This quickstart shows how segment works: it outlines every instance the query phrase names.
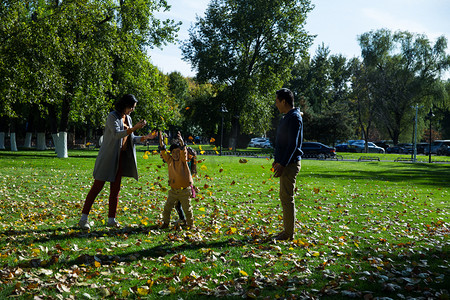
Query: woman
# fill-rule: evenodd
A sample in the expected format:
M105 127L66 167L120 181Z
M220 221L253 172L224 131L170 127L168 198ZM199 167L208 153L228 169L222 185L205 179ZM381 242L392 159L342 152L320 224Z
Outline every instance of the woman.
M121 177L133 177L138 181L135 147L135 143L142 142L157 135L151 133L146 136L135 136L134 132L147 124L145 120L139 121L136 125L132 126L132 121L130 115L135 109L137 101L133 95L127 94L122 97L115 105L115 110L109 113L104 131L103 142L100 148L95 164L93 175L95 180L86 198L79 223L79 227L86 230L91 229L88 220L88 216L95 199L102 189L106 181L110 181L109 209L107 226L112 227L119 228L120 224L115 220L121 182Z

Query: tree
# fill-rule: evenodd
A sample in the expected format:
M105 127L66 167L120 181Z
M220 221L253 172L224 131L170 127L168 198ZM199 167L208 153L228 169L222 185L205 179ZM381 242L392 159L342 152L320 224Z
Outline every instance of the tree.
M353 135L354 118L349 106L350 100L350 89L349 84L352 72L353 60L347 61L347 59L341 55L330 55L330 50L323 45L318 48L313 58L305 58L297 63L292 70L292 79L285 85L295 93L295 96L308 104L301 104L305 122L304 137L308 140L317 140L329 144L333 144L338 140L346 139Z
M436 106L441 106L444 93L442 87L439 83L441 73L450 67L450 55L446 54L447 42L446 38L441 35L432 46L427 36L414 34L404 31L394 33L385 29L367 32L358 37L363 57L364 79L359 82L365 81L365 96L360 96L375 102L372 111L379 123L383 124L394 143L397 144L401 133L409 126L413 111L410 107L416 104L421 104L427 107Z
M218 105L222 101L214 101L218 94L217 87L209 83L199 83L194 80L189 80L189 97L186 103L186 106L183 112L183 127L186 132L184 133L196 136L203 136L210 137L215 136L218 132L218 123L215 121L220 119L219 107Z
M375 116L374 112L377 108L378 103L377 102L374 93L372 93L367 84L367 83L371 81L370 76L371 74L367 70L363 64L358 61L353 64L353 71L352 90L354 107L355 107L357 115L357 121L361 130L362 135L365 141L365 153L368 149L368 141L374 121Z
M182 76L181 72L173 72L168 75L168 88L169 94L174 104L174 112L178 115L177 122L173 124L176 127L182 126L185 120L183 119L184 111L191 109L187 106L187 102L190 98L189 89L189 79ZM186 128L181 128L182 132L186 132Z
M43 119L50 118L56 146L59 157L67 157L67 131L70 123L90 121L102 122L115 99L125 92L138 91L141 97L152 109L140 114L159 118L154 110L158 105L166 109L167 104L152 104L153 97L162 102L170 100L164 94L165 86L163 76L150 64L144 49L149 46L158 46L174 40L174 35L179 25L170 20L160 21L154 17L153 10L170 8L166 2L157 0L102 1L72 0L56 1L6 0L1 3L0 24L7 24L0 27L2 46L0 46L0 74L6 75L0 87L0 91L4 97L0 100L4 107L0 115L16 116L18 112L14 107L15 102L31 107L37 107Z
M208 7L204 18L198 18L196 24L191 28L189 40L184 43L182 47L183 58L191 63L197 70L197 77L201 83L206 81L221 86L225 86L217 100L224 101L216 106L224 104L229 112L226 120L231 123L230 147L235 148L240 131L247 132L263 132L269 128L275 90L280 87L290 77L290 69L298 57L305 54L311 42L311 38L303 28L307 13L312 9L309 0L213 0Z

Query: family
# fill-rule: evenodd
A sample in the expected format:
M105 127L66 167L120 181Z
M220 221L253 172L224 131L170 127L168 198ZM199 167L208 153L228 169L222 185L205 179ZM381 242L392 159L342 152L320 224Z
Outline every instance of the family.
M169 176L169 184L170 188L164 208L161 229L169 227L171 211L176 208L180 218L179 222L184 223L190 229L194 228L194 220L190 198L196 195L193 186L191 159L196 153L186 145L179 131L167 152L162 133L152 132L145 136L137 136L133 133L147 124L143 119L133 126L130 114L134 111L138 101L132 94L126 94L115 103L115 109L108 115L104 131L103 140L95 164L93 174L94 182L86 197L78 225L82 230L90 230L88 215L96 198L103 188L106 181L110 182L109 205L107 227L120 228L120 224L116 219L116 214L122 177L132 177L138 180L135 145L159 136L159 148L162 159L167 163ZM301 168L301 148L303 136L303 127L302 114L299 109L294 106L294 95L289 89L281 89L276 92L275 105L283 116L277 129L273 167L274 177L280 177L280 189L279 194L282 207L284 230L274 237L278 240L290 240L294 239L295 211L294 193L297 175Z

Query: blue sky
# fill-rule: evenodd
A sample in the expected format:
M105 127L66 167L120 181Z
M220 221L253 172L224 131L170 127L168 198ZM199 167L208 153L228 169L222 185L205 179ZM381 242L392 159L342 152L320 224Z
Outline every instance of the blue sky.
M395 31L400 30L406 30L414 33L425 34L433 43L441 34L450 40L450 0L444 0L312 0L315 7L312 12L308 15L305 28L310 34L317 35L313 44L310 49L312 56L322 43L329 48L332 54L341 54L349 58L360 55L360 48L356 37L364 32L385 28ZM183 41L188 39L188 29L196 22L196 16L203 17L210 0L167 0L172 7L170 11L157 14L161 18L170 18L183 23L178 34L178 39ZM185 76L194 76L195 72L187 62L182 61L181 56L180 43L165 46L161 49L154 49L148 52L152 61L162 72L167 73L178 71ZM449 78L450 71L444 77ZM450 55L450 50L446 50Z

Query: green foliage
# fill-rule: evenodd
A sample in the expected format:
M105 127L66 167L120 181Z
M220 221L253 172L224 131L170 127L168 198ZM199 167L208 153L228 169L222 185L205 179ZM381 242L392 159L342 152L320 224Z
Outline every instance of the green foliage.
M284 84L294 92L304 114L304 138L307 140L314 140L323 142L327 144L333 144L338 140L345 140L351 138L354 134L354 129L355 125L354 116L350 104L351 89L348 84L352 74L354 60L349 61L341 55L330 55L330 50L326 47L321 45L313 58L306 58L298 62L292 70L292 77L290 81Z
M217 100L217 87L208 83L199 83L190 79L189 84L189 93L190 97L187 101L183 114L184 118L183 126L186 131L183 133L197 136L195 135L210 137L217 135L217 125L221 117L219 111L221 102Z
M209 156L199 156L199 176L194 179L198 197L192 200L196 230L175 229L157 230L167 191L167 169L157 154L143 158L143 151L138 152L139 181L124 178L117 218L126 228L118 230L106 229L108 187L101 193L94 204L89 219L95 223L90 232L83 232L72 226L77 223L84 200L92 182L91 174L97 151L72 151L67 160L58 160L52 152L43 152L0 152L0 279L0 297L39 298L111 298L188 299L228 297L287 298L369 298L382 297L417 298L429 293L432 298L448 298L447 286L449 239L449 165L443 164L303 160L297 183L296 201L297 213L297 234L294 241L273 241L271 237L282 229L281 209L278 197L278 181L271 176L271 162L265 159Z
M446 54L447 42L446 37L440 36L433 46L426 36L404 32L398 32L392 33L388 30L384 29L365 33L358 37L362 49L363 63L362 70L364 77L357 78L365 88L366 97L358 93L359 101L364 102L363 106L374 108L371 112L379 123L379 129L387 132L396 145L398 141L400 134L409 126L413 111L410 107L416 104L421 104L427 107L440 106L445 95L439 76L444 70L448 70L450 66L450 55ZM373 103L368 105L367 101Z
M42 117L58 118L60 130L66 130L69 124L83 128L86 123L100 128L114 101L125 93L133 92L147 101L146 110L139 115L149 119L153 123L170 121L173 115L165 81L150 63L145 53L147 46L159 46L174 40L179 24L171 20L160 21L152 14L159 9L170 9L166 2L157 0L103 1L72 0L58 1L44 1L8 0L1 3L0 25L1 40L0 53L0 73L5 79L0 85L0 90L2 94L0 115L14 117L20 115L27 117L22 108L38 108Z
M199 18L190 33L190 39L182 46L184 60L190 61L197 70L197 76L200 81L206 81L226 86L221 93L220 99L225 105L229 111L227 123L232 123L234 139L239 134L239 126L245 132L257 131L262 133L269 128L274 93L289 76L291 67L299 56L304 55L311 41L311 37L306 33L303 27L306 15L311 9L310 2L306 0L297 1L275 0L247 0L243 1L225 0L214 0L209 5L204 18Z

